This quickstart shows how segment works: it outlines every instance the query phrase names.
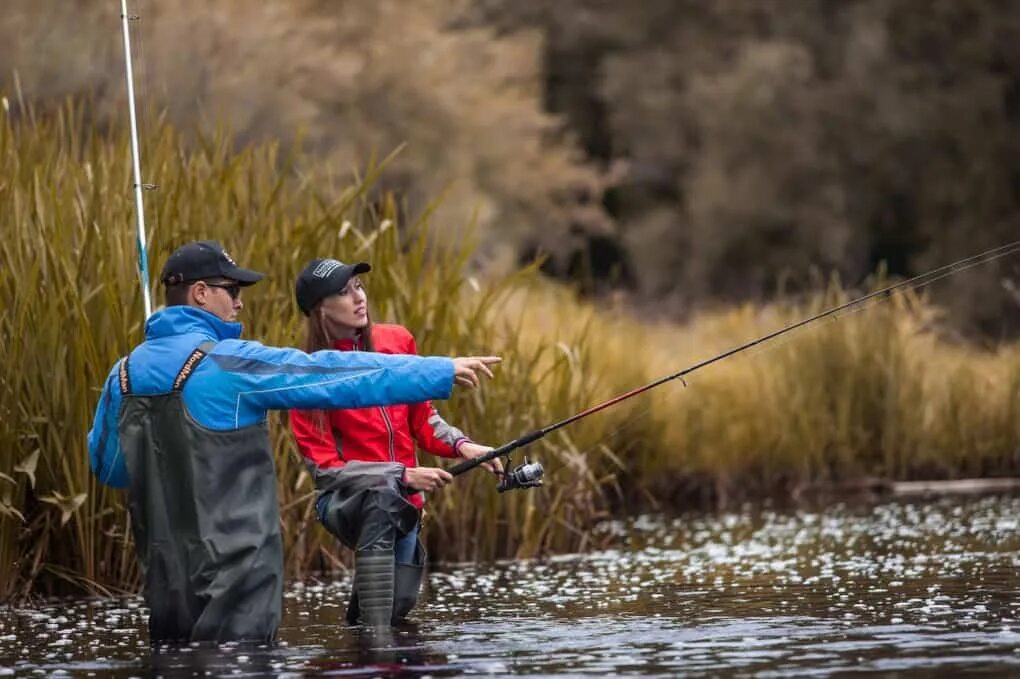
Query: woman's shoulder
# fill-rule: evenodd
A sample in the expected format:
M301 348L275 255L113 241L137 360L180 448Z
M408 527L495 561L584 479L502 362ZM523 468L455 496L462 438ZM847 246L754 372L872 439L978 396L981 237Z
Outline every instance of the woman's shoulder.
M372 327L372 338L377 350L385 348L398 349L401 351L405 351L414 346L414 338L411 332L403 326L396 324L387 324L375 323Z

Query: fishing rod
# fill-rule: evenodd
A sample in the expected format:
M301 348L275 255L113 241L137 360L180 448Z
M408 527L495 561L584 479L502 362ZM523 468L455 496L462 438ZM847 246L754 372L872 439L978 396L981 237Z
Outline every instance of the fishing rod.
M125 59L131 140L135 203L136 203L136 222L139 275L142 290L145 318L151 316L152 310L147 252L147 244L143 200L143 189L151 187L142 183L134 88L129 25L129 21L136 18L128 14L127 0L121 0L121 13Z
M831 308L708 358L688 367L595 405L574 415L526 434L480 456L460 463L448 470L454 476L458 476L491 460L502 457L506 458L506 470L500 479L497 490L501 492L518 488L527 488L542 485L544 470L540 462L528 462L526 458L524 464L512 469L510 465L510 453L530 444L563 427L674 380L679 380L686 386L685 376L744 351L815 322L860 305L867 301L886 296L905 288L923 287L941 278L958 272L1020 251L1020 239L935 269L868 294Z

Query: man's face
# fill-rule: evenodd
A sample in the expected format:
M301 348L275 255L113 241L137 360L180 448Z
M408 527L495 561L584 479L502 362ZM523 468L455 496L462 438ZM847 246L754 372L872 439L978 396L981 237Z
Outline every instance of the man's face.
M235 281L228 279L213 279L209 280L200 280L193 284L191 291L191 297L195 305L212 313L224 321L234 322L243 307L241 296L242 287Z

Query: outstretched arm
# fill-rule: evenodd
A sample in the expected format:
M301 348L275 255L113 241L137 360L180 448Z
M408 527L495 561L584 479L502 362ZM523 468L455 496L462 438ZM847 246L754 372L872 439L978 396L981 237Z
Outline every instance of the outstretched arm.
M449 398L454 383L478 385L477 371L492 375L487 366L500 360L493 357L446 358L380 354L369 352L344 352L328 350L310 354L294 349L268 347L256 342L237 340L226 340L217 345L206 359L225 373L229 383L228 396L233 402L229 405L234 411L234 427L261 420L265 411L275 409L321 409L356 408Z

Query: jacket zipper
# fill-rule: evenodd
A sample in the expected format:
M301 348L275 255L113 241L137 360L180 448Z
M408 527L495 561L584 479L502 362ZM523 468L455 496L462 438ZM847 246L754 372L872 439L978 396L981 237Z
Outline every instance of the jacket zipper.
M392 425L385 408L381 406L379 409L381 413L388 432L388 449L390 461L395 463L394 438L394 431Z

